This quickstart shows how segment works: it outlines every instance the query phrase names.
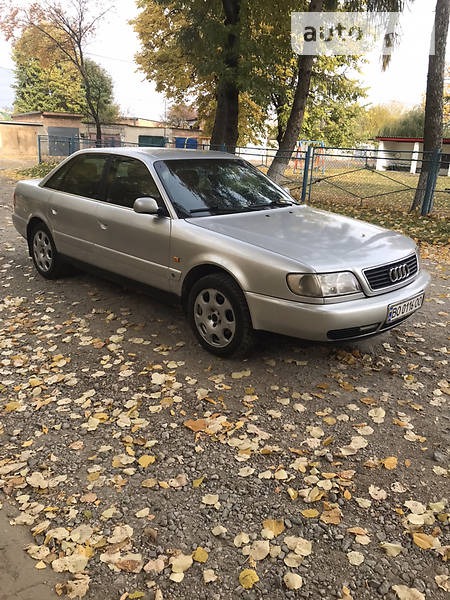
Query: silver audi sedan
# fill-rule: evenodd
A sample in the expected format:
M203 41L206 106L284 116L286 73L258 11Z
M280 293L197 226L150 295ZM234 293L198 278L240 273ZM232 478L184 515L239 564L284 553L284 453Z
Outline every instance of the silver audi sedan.
M200 345L218 356L243 355L250 350L256 329L317 341L358 339L395 327L421 307L430 276L421 268L417 248L411 239L393 231L300 204L256 168L239 158L227 153L145 148L101 148L76 152L41 180L20 181L15 189L13 223L26 241L37 272L51 280L61 275L67 262L96 268L174 294L181 302Z

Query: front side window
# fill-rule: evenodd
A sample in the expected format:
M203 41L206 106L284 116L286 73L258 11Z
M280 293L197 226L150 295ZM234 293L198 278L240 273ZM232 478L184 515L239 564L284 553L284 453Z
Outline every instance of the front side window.
M162 182L179 217L182 218L251 211L290 205L294 202L287 194L251 165L243 160L225 159L173 159L175 160L157 161L154 166Z
M106 199L110 203L125 207L132 208L135 200L142 197L151 197L156 199L160 203L161 201L159 192L155 182L146 165L139 160L127 157L116 157L112 162L108 173L107 180Z
M98 200L102 198L102 179L107 157L102 155L92 154L76 155L72 160L63 165L44 185L44 187L53 189L76 195Z

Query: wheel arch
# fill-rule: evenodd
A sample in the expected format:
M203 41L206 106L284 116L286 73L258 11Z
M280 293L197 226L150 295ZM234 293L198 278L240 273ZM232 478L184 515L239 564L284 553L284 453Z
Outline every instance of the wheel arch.
M43 219L37 216L33 216L29 221L27 225L26 232L26 236L29 254L31 256L32 252L31 243L31 233L34 227L39 224L43 224L49 230L48 226Z
M243 292L242 287L236 277L226 269L220 266L210 263L199 265L194 267L188 272L183 281L181 293L181 301L183 309L186 313L187 307L187 303L190 291L195 283L200 279L205 276L213 274L220 274L227 275L239 288Z

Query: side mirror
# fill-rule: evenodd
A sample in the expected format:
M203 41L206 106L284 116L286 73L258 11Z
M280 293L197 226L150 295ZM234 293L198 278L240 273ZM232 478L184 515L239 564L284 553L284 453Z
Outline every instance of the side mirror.
M163 214L157 202L154 198L150 197L142 197L136 199L133 205L133 210L137 213L156 215Z

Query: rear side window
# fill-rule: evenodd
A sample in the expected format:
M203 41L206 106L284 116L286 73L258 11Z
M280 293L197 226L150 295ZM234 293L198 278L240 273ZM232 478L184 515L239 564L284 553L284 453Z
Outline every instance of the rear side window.
M132 208L135 200L141 197L154 197L162 207L162 203L159 191L153 178L145 164L135 158L129 157L117 157L112 161L107 178L107 183L106 200L110 203L125 207Z
M77 156L63 166L45 183L44 187L53 189L93 199L102 199L102 179L106 161L109 159L105 156L93 154L88 154Z

